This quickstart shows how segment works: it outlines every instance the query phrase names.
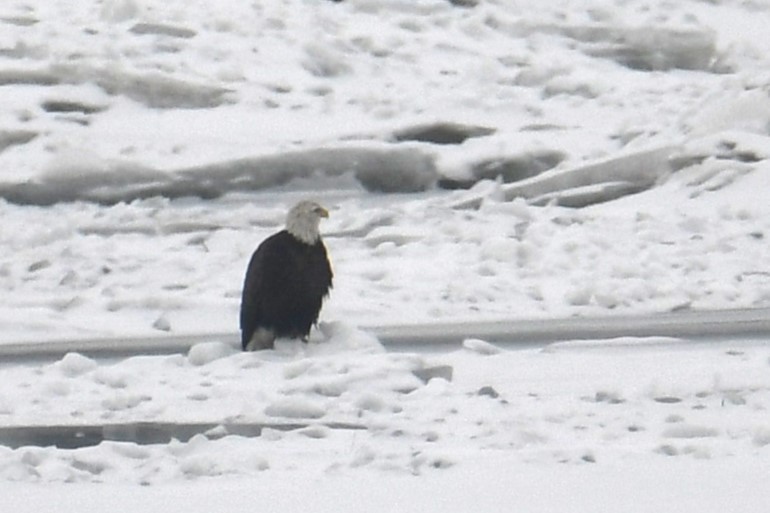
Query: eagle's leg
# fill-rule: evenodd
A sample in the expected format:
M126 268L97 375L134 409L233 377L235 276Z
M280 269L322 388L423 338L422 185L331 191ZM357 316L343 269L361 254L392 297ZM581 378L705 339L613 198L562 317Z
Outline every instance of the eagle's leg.
M245 351L256 351L266 349L273 349L276 336L274 331L271 329L260 327L255 331L245 349Z

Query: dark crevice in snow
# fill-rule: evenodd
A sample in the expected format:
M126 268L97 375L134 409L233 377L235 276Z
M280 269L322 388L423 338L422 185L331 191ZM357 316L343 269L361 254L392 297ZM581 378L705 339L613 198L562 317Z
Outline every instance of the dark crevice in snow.
M154 23L141 22L132 26L129 30L131 33L139 35L157 35L178 38L188 39L196 36L197 34L194 30L183 27Z
M455 145L460 144L468 139L486 136L494 134L496 130L492 128L454 123L439 122L435 123L410 127L394 132L393 137L395 141L400 142L415 141L443 145Z
M70 100L46 100L41 105L43 110L50 113L72 113L93 114L101 112L107 109L107 106L90 104L89 103Z
M37 24L40 21L37 19L32 17L22 16L12 16L8 17L4 17L0 18L0 20L4 23L21 27L29 27Z
M457 7L468 8L476 7L479 3L480 0L447 0L450 4Z

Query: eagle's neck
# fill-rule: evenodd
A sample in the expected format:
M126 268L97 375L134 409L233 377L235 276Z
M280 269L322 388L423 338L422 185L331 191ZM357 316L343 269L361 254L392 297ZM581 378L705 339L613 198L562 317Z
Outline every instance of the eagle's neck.
M319 226L319 219L315 217L293 216L288 217L286 227L287 231L294 237L305 244L313 245L320 239Z

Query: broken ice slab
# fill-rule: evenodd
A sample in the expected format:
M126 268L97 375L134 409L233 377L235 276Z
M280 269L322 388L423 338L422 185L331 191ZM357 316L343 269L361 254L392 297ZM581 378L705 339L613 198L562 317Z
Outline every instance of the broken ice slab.
M644 71L660 71L674 69L699 70L710 70L716 59L717 36L715 32L707 28L689 27L671 27L644 25L632 27L598 23L580 24L552 24L521 22L508 27L510 31L523 36L529 36L535 34L550 34L573 39L577 49L593 57L609 59L629 68Z
M669 145L615 155L572 167L551 170L534 177L501 187L506 202L521 197L529 200L552 197L558 200L559 193L568 197L567 191L600 185L604 185L604 194L601 187L597 190L584 189L580 206L591 204L587 200L593 198L593 202L606 201L627 194L636 193L651 187L662 177L671 172L670 159L678 147ZM484 200L484 196L476 196L457 203L454 208L478 208Z
M566 207L575 208L579 208L609 201L642 191L648 188L629 182L609 182L548 193L531 199L530 203L534 205L540 205L555 204Z

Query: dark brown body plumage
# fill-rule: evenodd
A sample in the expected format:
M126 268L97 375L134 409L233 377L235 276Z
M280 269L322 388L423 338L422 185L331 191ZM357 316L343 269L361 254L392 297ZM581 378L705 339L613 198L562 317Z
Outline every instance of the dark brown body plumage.
M317 321L324 297L328 295L331 288L333 275L325 246L320 237L312 245L302 242L286 230L282 230L263 241L252 255L245 278L240 313L240 322L242 346L245 350L258 330L263 334L254 349L273 348L273 339L278 337L307 339L311 328Z

